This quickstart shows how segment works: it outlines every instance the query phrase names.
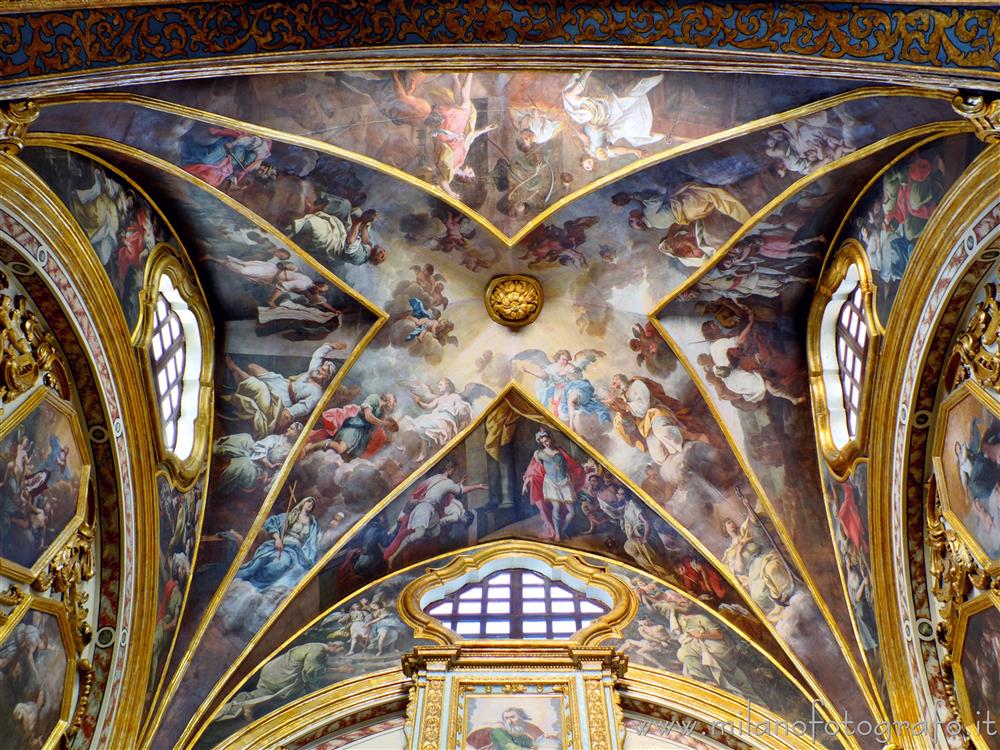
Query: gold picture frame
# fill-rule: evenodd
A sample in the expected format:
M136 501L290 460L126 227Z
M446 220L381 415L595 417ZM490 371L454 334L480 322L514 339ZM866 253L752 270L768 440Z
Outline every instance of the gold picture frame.
M68 621L63 604L59 600L32 596L24 599L10 614L7 620L0 627L0 645L10 637L32 610L55 617L60 636L60 644L66 660L65 672L58 719L41 747L41 750L54 750L64 746L64 736L70 727L71 718L74 713L72 703L78 671L78 659L71 627Z
M581 734L576 680L572 676L526 681L519 680L525 673L456 679L452 687L449 725L452 730L446 746L448 750L486 750L492 743L473 743L471 737L488 737L491 730L508 731L509 726L515 734L518 730L507 724L507 715L514 713L524 731L541 750L547 741L552 750L582 750L590 745L587 737Z
M994 731L992 735L993 742L989 743L980 731L976 717L977 711L972 705L966 674L965 655L965 641L969 631L969 624L973 617L992 612L1000 626L1000 593L991 590L967 602L961 607L955 631L952 658L956 697L961 719L974 745L981 750L997 750L1000 746L1000 731ZM998 717L986 717L996 725ZM1000 669L1000 662L994 668L994 672Z
M949 452L947 446L955 441L955 435L950 436L949 423L953 418L958 417L958 426L967 436L970 429L970 421L964 407L971 403L984 415L1000 420L1000 404L973 380L966 380L942 403L938 411L932 447L932 464L944 517L970 551L978 564L990 574L1000 574L1000 556L992 556L970 528L965 514L957 509L960 504L960 485L956 486L957 455L955 451Z
M58 534L39 555L30 568L0 556L0 573L20 582L31 583L43 573L62 547L74 536L87 516L87 500L89 493L92 464L88 445L80 424L80 417L72 405L62 399L48 387L39 385L34 392L11 413L0 425L0 441L5 439L26 422L38 410L48 405L68 421L75 445L81 459L79 485L73 514Z

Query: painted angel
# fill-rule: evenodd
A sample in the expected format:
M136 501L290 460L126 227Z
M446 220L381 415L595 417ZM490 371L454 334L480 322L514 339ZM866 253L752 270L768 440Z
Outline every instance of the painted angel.
M569 350L563 349L556 351L551 361L543 351L536 349L522 351L512 360L519 363L521 371L537 379L536 392L542 404L560 419L576 430L575 421L578 416L590 415L602 425L610 424L612 418L608 407L597 397L593 384L584 377L584 371L596 360L605 356L605 352L594 349L584 349L573 355Z
M405 430L410 429L418 433L422 439L421 453L416 461L423 461L427 456L448 443L472 422L474 404L481 398L494 398L496 392L481 383L470 383L459 393L453 381L447 378L442 378L433 386L414 380L403 381L403 385L408 386L413 402L424 412L416 417L405 416L400 419L400 427Z

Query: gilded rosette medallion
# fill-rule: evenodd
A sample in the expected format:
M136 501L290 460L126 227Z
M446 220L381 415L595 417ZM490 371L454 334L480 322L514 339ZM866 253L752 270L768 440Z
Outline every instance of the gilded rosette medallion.
M510 327L521 327L533 322L538 316L543 306L543 293L540 283L534 278L521 275L506 275L492 279L485 293L485 304L490 317L499 324Z

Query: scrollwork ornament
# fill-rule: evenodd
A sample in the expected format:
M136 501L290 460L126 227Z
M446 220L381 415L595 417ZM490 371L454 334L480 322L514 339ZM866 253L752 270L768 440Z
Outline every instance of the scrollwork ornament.
M25 596L24 592L15 585L11 585L6 592L0 592L0 606L11 607L16 607L24 600ZM5 613L0 609L0 626L4 625L10 617L10 613Z
M0 103L0 152L12 155L17 155L23 147L23 138L29 125L38 117L39 109L37 102L30 100L16 100Z
M52 388L64 399L68 399L70 394L70 380L68 370L60 355L55 337L42 327L41 322L28 307L27 298L17 295L0 294L0 404L10 402L33 387L41 376L46 385Z
M421 741L420 750L437 750L440 744L441 729L443 710L445 679L438 677L428 677L427 681L422 720Z
M996 390L1000 389L1000 347L997 342L1000 338L1000 289L996 283L990 283L985 286L985 298L977 304L975 311L966 327L958 337L952 355L957 359L957 372L955 378L955 385L970 378L989 388Z
M609 729L607 725L604 702L602 692L602 683L600 679L585 679L584 684L588 718L589 732L592 744L593 750L605 750L611 748Z
M950 714L954 717L961 716L954 685L953 662L953 652L956 630L962 606L974 589L987 590L999 583L978 564L973 553L957 534L945 524L941 500L936 490L936 483L933 478L928 485L927 531L931 554L931 590L939 605L940 620L937 626L937 637L944 653L941 664L945 680L945 698Z
M83 649L92 637L92 629L89 623L89 611L86 605L89 595L83 589L81 584L93 577L95 573L93 548L94 542L94 531L91 525L84 522L70 542L58 552L45 571L36 578L31 587L38 591L53 591L61 595L64 608L73 632L74 644L78 654L82 653Z
M95 677L93 664L87 659L80 659L77 665L77 670L80 676L79 695L76 708L71 722L64 732L62 746L64 750L68 750L71 746L73 740L81 728L89 703Z
M980 95L960 95L955 96L952 101L953 108L973 125L977 136L986 143L1000 143L1000 98L989 100Z

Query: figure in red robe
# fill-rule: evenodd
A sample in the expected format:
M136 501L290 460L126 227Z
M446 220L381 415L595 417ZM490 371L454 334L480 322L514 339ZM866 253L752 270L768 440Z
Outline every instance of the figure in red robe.
M585 474L581 466L564 450L556 445L550 433L542 428L536 435L536 441L540 446L535 452L524 474L522 491L539 510L547 526L545 536L558 541L564 538L574 517L578 491L583 487Z

